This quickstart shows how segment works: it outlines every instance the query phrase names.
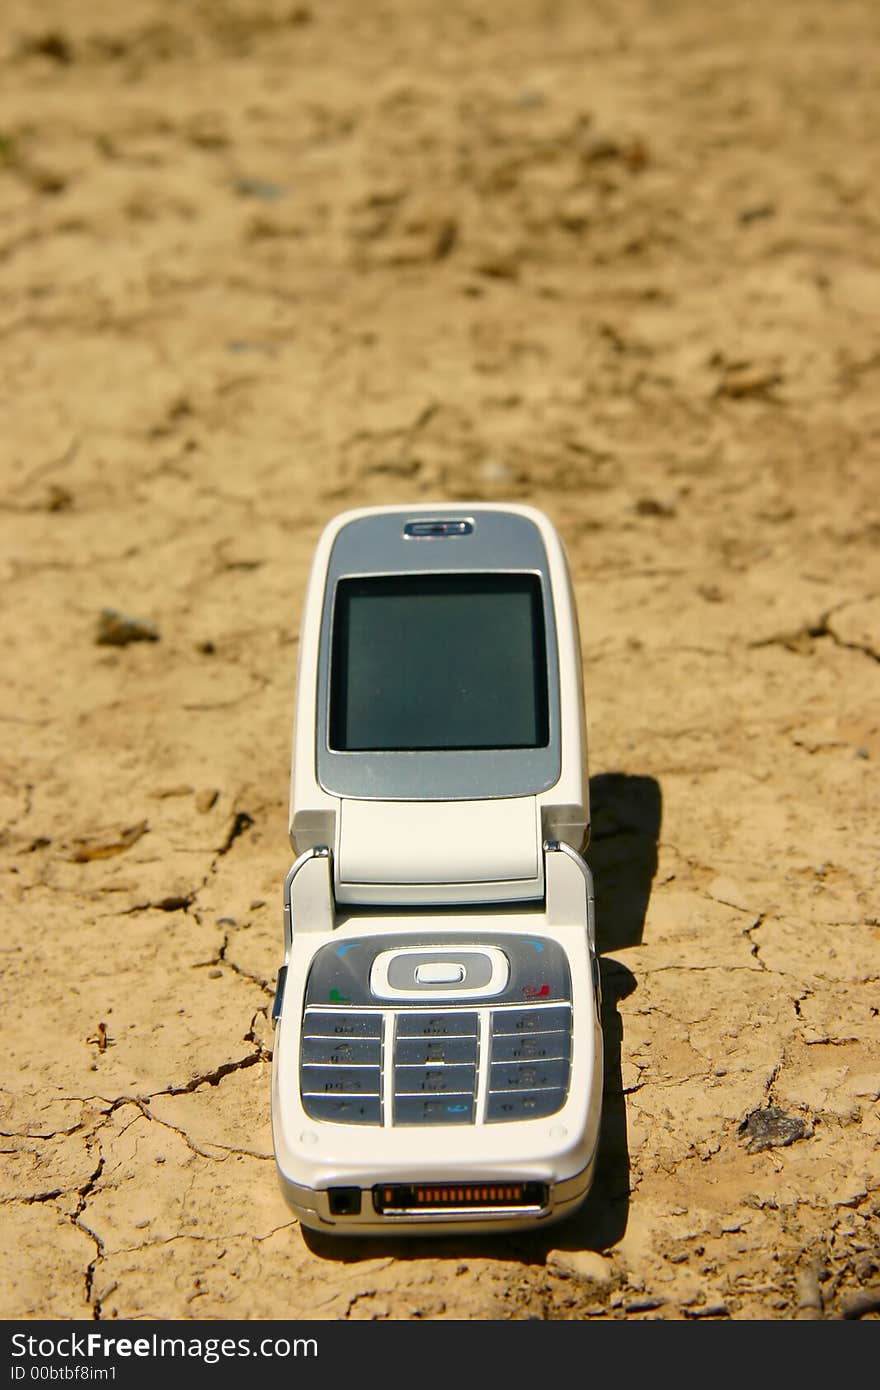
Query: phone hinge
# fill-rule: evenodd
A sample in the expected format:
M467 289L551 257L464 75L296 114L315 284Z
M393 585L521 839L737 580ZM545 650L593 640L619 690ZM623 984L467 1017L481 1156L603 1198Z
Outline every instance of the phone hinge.
M296 859L286 876L284 884L284 945L286 958L290 950L293 932L332 931L336 924L335 905L333 886L332 853L327 845L318 845L306 851Z
M548 921L554 925L586 925L591 952L595 952L594 892L592 874L584 859L566 842L549 838L544 840L546 910Z

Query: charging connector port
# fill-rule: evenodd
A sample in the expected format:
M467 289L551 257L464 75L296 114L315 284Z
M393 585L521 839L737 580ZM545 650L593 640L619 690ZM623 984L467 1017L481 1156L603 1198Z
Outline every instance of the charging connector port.
M376 1185L373 1189L373 1204L376 1211L384 1215L402 1215L412 1213L432 1213L446 1211L494 1212L499 1211L540 1211L547 1207L549 1197L547 1185L535 1182L449 1183L440 1183Z

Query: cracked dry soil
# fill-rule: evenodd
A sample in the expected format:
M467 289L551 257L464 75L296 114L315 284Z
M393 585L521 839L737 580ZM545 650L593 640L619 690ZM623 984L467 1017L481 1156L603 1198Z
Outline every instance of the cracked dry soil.
M878 856L880 733L880 207L876 169L880 11L874 1L514 0L493 7L471 1L129 0L6 0L0 44L0 382L2 429L2 1114L3 1318L775 1319L876 1317L880 1298ZM326 519L348 505L475 498L528 500L549 512L570 551L584 644L607 1063L605 1116L596 1188L576 1220L531 1237L363 1244L305 1239L277 1191L269 1128L270 1006L280 952L290 735L299 612L311 550Z

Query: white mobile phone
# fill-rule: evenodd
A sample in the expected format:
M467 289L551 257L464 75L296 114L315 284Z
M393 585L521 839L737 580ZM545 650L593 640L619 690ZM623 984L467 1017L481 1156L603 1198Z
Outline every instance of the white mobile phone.
M588 771L579 634L568 568L560 538L544 513L522 505L468 504L359 509L341 514L327 526L316 548L301 624L290 805L290 836L297 855L284 884L284 960L276 988L272 1091L273 1145L282 1189L304 1226L343 1233L503 1231L541 1224L574 1211L590 1190L602 1106L602 1041L592 879L582 855L589 833Z

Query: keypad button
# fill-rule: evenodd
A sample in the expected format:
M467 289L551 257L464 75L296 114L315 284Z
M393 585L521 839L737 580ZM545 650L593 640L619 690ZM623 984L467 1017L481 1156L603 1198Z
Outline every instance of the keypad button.
M569 1031L560 1031L550 1032L498 1035L492 1038L491 1051L491 1060L497 1062L560 1059L570 1059L571 1040Z
M477 1013L462 1011L437 1012L425 1011L400 1014L397 1021L397 1037L428 1037L477 1036Z
M565 953L559 943L547 938L518 935L506 938L504 948L512 966L509 983L503 998L512 1003L550 1003L570 999L570 975Z
M492 1010L492 1030L494 1035L507 1034L517 1034L569 1029L571 1022L571 1011L569 1005L553 1007L537 1007L514 1009Z
M442 1065L436 1067L396 1066L394 1070L394 1090L396 1095L411 1094L418 1095L425 1094L474 1093L476 1070L474 1065Z
M373 1002L369 987L369 972L376 948L372 940L348 940L325 945L317 951L312 961L306 988L306 1002L312 1006L365 1005Z
M475 1063L477 1054L477 1037L425 1038L397 1038L394 1051L395 1061L399 1064L420 1065L424 1066L440 1063Z
M569 1063L566 1059L546 1062L505 1062L493 1064L490 1068L489 1092L518 1089L531 1089L551 1087L563 1087L567 1085L569 1072Z
M361 1096L371 1094L379 1095L381 1087L379 1067L326 1066L310 1065L306 1064L301 1067L301 1087L303 1095L350 1095Z
M344 1097L325 1095L305 1095L303 1099L303 1107L306 1113L317 1120L341 1123L381 1124L381 1104L379 1096L353 1097Z
M408 1096L394 1098L394 1125L471 1124L474 1119L474 1095L460 1094L434 1099Z
M387 983L392 989L415 993L444 986L448 988L484 989L489 985L493 972L493 960L484 952L457 950L452 947L439 951L414 952L405 950L390 953L387 965ZM506 968L502 979L506 981Z
M361 1013L353 1011L324 1012L308 1008L303 1016L303 1036L344 1037L381 1037L383 1020L382 1013Z
M465 979L465 966L459 963L430 961L416 966L414 973L414 983L418 985L454 985L459 984Z
M377 1038L304 1037L301 1046L301 1060L303 1064L326 1064L335 1066L372 1064L378 1067L381 1057L381 1040Z
M565 1091L558 1087L544 1090L522 1091L507 1091L489 1094L486 1118L488 1122L498 1122L547 1117L561 1109L565 1099Z

